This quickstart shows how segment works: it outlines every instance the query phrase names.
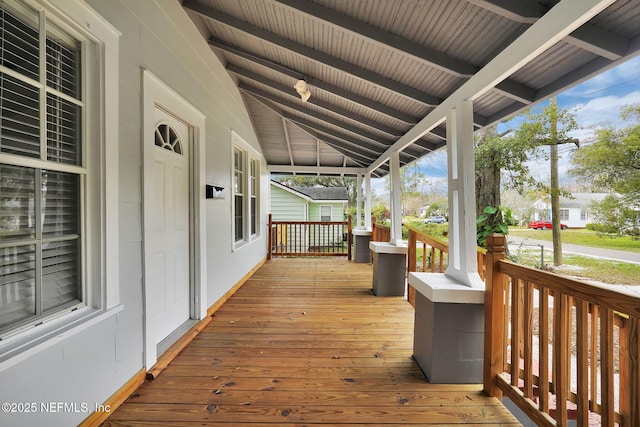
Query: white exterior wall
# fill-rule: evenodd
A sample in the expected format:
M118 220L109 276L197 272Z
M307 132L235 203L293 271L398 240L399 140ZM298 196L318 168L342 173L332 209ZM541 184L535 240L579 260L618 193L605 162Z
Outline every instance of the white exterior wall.
M587 219L583 220L581 219L581 215L582 209L577 207L567 208L562 208L560 209L565 209L569 211L569 216L567 220L561 220L561 222L565 224L570 228L585 228L588 223L593 222L589 219L590 211L586 207L587 211Z
M81 331L62 336L0 373L0 399L4 402L41 402L87 403L91 412L94 404L101 404L144 367L143 343L142 174L141 136L142 118L142 70L146 68L206 116L206 182L225 187L225 200L205 200L206 223L207 269L207 307L213 304L266 256L266 246L269 182L264 159L261 166L260 237L238 248L234 248L229 228L233 228L231 186L231 130L235 132L259 152L260 148L238 91L222 65L193 26L178 1L87 0L89 4L123 35L120 40L119 123L119 180L110 184L119 186L119 230L106 230L106 233L119 233L119 283L120 301L124 308L116 315L94 323ZM84 411L63 411L56 413L14 414L0 413L0 425L23 426L75 426L90 414Z

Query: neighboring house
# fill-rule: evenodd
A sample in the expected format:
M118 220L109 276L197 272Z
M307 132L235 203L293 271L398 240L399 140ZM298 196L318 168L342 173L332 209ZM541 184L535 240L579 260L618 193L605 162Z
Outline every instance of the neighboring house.
M600 202L609 194L605 193L573 193L571 198L560 197L560 221L565 224L570 228L585 228L588 223L592 222L590 209L593 202ZM533 206L535 210L534 216L531 220L552 219L550 198L544 198L535 202Z
M274 221L343 221L346 207L349 199L346 187L290 187L271 180L271 213Z
M273 221L301 221L324 222L344 222L345 211L348 201L348 194L346 188L342 187L290 187L271 180L271 212ZM272 238L274 240L273 244L281 246L316 246L342 242L343 235L332 236L327 227L316 227L304 228L291 226L280 228Z

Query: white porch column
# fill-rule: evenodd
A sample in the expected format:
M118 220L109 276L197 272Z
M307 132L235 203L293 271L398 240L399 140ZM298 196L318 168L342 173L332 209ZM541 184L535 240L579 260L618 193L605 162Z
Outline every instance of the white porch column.
M476 215L475 208L475 175L473 150L474 146L473 107L472 101L460 101L455 109L449 111L447 118L448 195L449 207L449 265L444 275L467 286L474 287L485 287L477 271Z
M372 214L372 205L371 182L371 173L369 172L364 175L365 179L365 196L364 223L366 230L371 230L372 226L371 220Z
M357 177L357 181L356 188L357 192L356 203L356 219L354 223L354 228L360 228L362 224L361 218L362 214L362 175L358 173Z
M390 165L391 191L391 199L390 203L391 207L391 228L390 232L391 236L390 241L393 245L402 246L402 240L401 228L402 220L401 195L400 170L399 151L396 151L391 154L389 161Z

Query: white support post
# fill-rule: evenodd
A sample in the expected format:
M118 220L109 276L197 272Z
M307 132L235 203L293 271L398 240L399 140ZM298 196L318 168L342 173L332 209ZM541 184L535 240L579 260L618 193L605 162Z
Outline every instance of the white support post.
M444 275L471 287L483 287L484 285L477 271L476 216L475 207L474 131L473 124L473 101L461 101L455 109L449 111L447 119L448 192L449 208L449 265Z
M372 218L372 205L371 182L371 173L369 172L364 175L365 177L365 205L364 214L365 216L364 221L365 229L370 230L372 229L371 216Z
M391 153L390 162L391 190L391 235L390 242L395 245L400 246L402 245L402 236L401 232L402 220L401 194L400 171L399 151Z
M354 228L360 229L362 223L361 219L362 215L362 175L358 173L357 177L357 181L356 188L357 192L356 199L356 218L354 224Z

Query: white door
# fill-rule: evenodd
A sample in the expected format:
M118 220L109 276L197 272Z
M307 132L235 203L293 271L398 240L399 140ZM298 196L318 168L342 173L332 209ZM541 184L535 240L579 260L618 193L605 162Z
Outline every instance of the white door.
M153 140L144 139L154 145L150 151L149 173L145 173L145 179L152 181L144 187L150 194L145 194L145 288L147 304L146 316L149 344L156 345L190 318L190 231L189 222L190 200L189 142L190 134L188 126L160 109L155 108L155 134Z

